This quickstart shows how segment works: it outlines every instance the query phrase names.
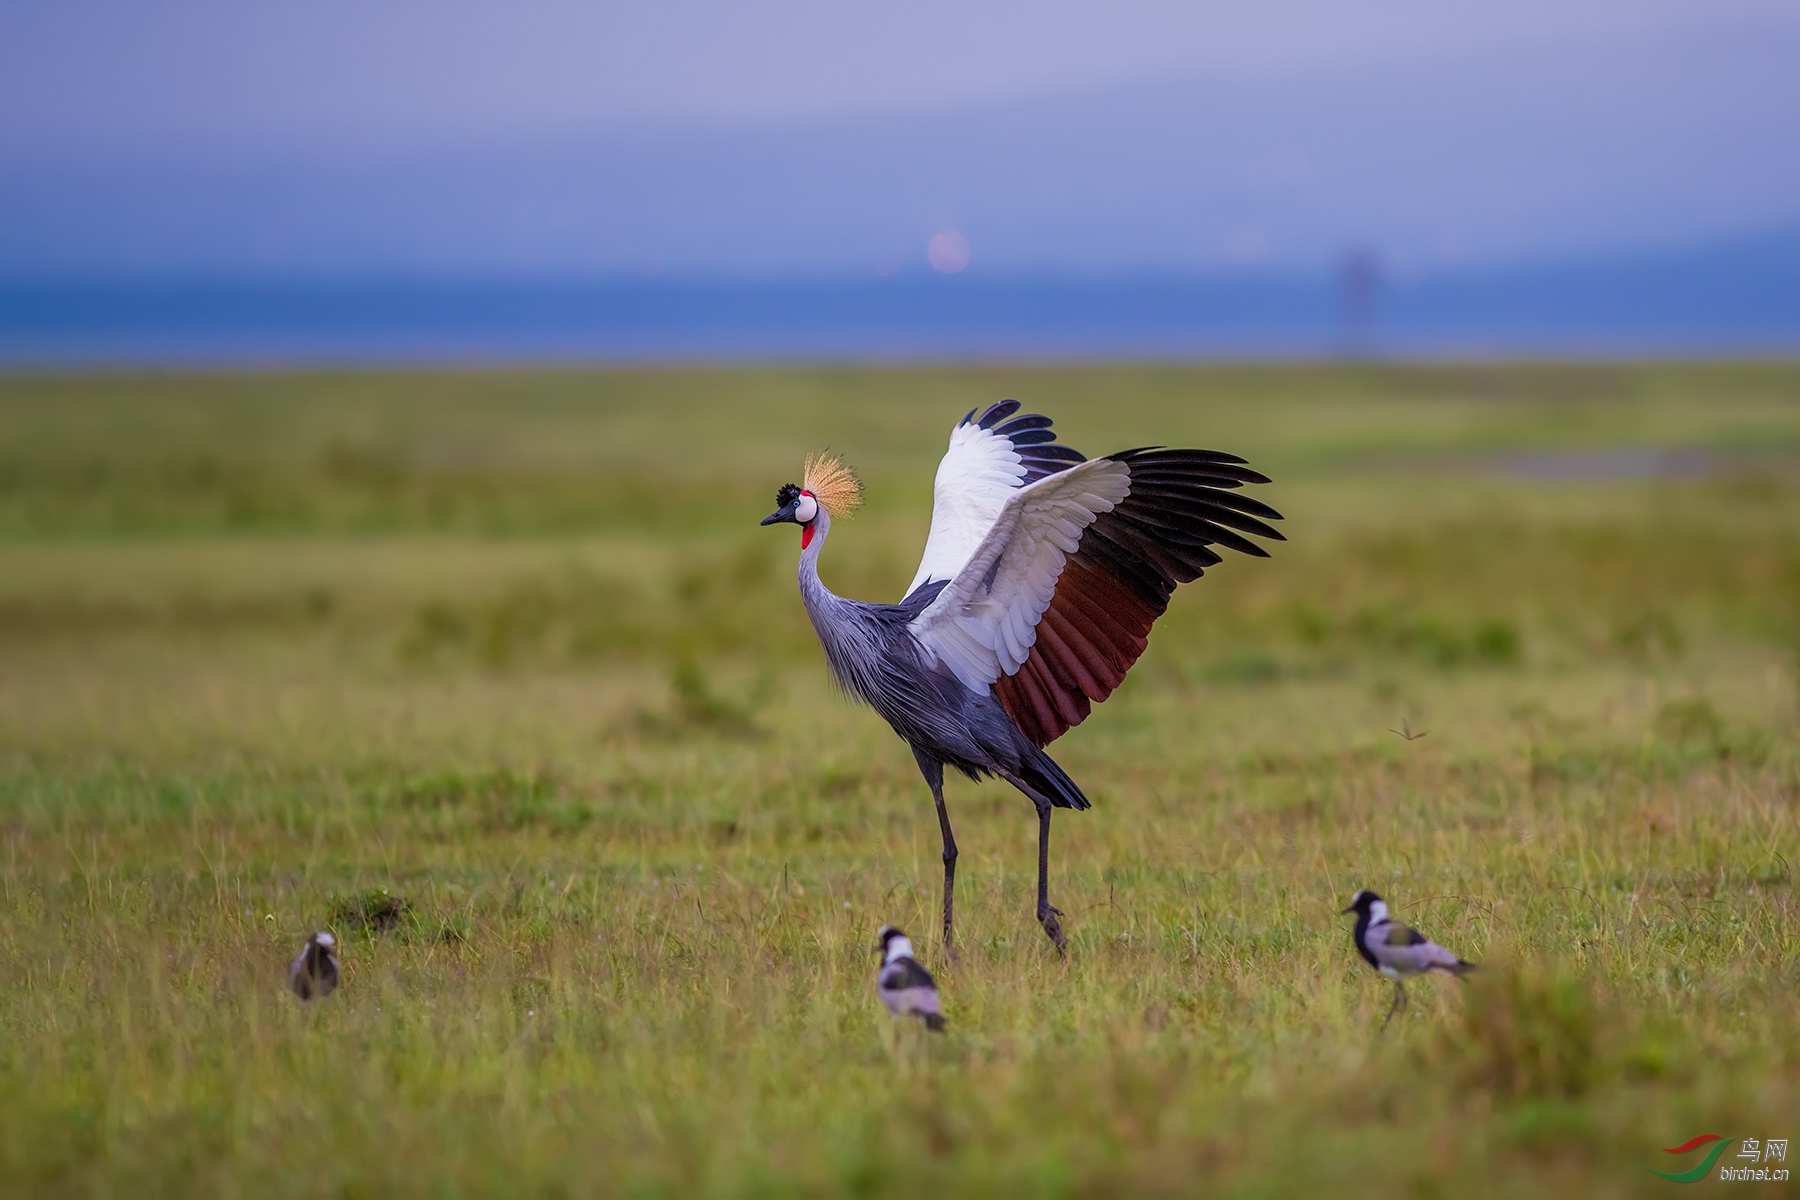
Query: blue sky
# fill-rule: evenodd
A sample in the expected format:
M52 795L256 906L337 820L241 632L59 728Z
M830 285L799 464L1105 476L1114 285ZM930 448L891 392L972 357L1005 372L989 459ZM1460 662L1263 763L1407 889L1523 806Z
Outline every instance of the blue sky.
M0 5L0 274L14 279L100 276L857 278L928 271L926 244L949 229L968 239L971 274L1312 271L1359 244L1373 247L1396 276L1671 250L1800 229L1800 9L1770 0L1366 4L1308 0L1263 4L576 4L152 2Z

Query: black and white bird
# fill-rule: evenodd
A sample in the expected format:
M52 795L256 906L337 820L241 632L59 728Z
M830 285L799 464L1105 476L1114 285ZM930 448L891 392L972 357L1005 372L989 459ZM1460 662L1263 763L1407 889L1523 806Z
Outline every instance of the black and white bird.
M816 568L833 519L847 516L860 501L860 483L838 458L809 457L801 485L783 485L765 525L786 522L802 527L799 589L834 676L846 693L871 705L909 745L934 797L944 850L944 948L953 956L953 899L957 850L941 786L946 765L975 780L992 775L1008 781L1032 802L1039 822L1036 917L1059 952L1066 953L1066 938L1048 898L1048 845L1052 810L1090 808L1081 790L1043 750L1110 695L1145 649L1152 623L1164 612L1174 588L1222 561L1214 546L1267 557L1245 534L1282 539L1267 523L1281 514L1235 489L1267 480L1234 455L1202 450L1139 448L1092 460L1055 441L1050 417L1018 414L1019 402L1007 399L957 423L937 472L931 526L920 567L900 604L873 604L838 597L822 585Z
M912 943L900 929L885 925L878 934L883 963L877 977L877 995L893 1017L917 1017L930 1031L943 1032L947 1024L941 1013L937 990L933 977L914 959Z
M289 967L288 980L291 988L303 1002L329 995L339 984L339 966L335 951L335 938L330 932L321 931L312 935Z
M1408 1003L1402 980L1418 975L1436 972L1457 976L1464 975L1475 966L1426 938L1417 931L1390 918L1386 903L1372 891L1364 890L1358 892L1343 913L1358 916L1353 931L1353 941L1359 953L1378 972L1393 981L1396 989L1395 999L1382 1025L1383 1031L1395 1013L1405 1008Z

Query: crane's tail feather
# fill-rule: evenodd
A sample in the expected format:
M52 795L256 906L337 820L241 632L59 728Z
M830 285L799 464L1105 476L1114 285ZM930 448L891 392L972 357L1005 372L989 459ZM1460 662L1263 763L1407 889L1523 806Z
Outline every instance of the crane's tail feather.
M1041 749L1030 747L1028 754L1024 755L1021 770L1022 778L1051 802L1053 806L1082 810L1090 808L1091 804L1081 790L1053 759Z

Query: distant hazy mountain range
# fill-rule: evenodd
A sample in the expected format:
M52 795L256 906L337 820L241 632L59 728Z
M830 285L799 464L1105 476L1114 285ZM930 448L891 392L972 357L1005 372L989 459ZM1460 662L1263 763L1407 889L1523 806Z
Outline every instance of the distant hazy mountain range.
M0 152L0 357L7 361L250 358L1255 354L1334 352L1791 352L1800 342L1800 27L1764 21L1574 49L1503 47L1475 55L1246 75L1183 75L938 111L688 126L657 124L485 142L385 143L365 138L96 144L21 140ZM943 279L925 263L928 239L946 229L966 236L972 256L964 274ZM1369 255L1367 313L1343 296L1342 265L1354 251Z
M1800 230L1674 253L1441 273L1377 286L1353 308L1332 275L1293 272L931 277L785 282L650 281L536 282L89 282L0 287L0 363L17 367L89 364L470 361L603 361L984 358L1276 357L1340 355L1668 355L1789 354L1800 352Z

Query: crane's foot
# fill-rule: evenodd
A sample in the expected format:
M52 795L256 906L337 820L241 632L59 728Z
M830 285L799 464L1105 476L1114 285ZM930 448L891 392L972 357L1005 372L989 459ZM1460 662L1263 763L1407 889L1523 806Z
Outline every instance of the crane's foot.
M1037 915L1042 928L1057 950L1061 958L1067 959L1066 938L1058 919L1062 915L1061 911L1052 906L1046 906Z

